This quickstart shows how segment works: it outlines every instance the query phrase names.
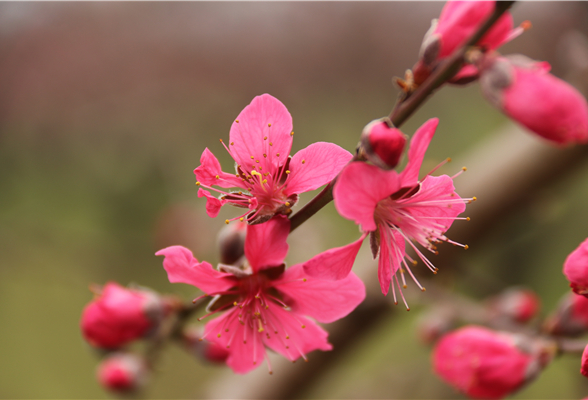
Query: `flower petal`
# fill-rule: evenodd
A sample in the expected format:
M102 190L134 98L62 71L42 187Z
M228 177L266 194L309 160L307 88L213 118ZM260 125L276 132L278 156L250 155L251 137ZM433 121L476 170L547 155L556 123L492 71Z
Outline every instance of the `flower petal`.
M230 143L229 147L231 154L244 171L252 171L256 160L264 160L264 154L268 155L265 162L269 161L275 168L279 166L281 160L286 161L289 155L292 143L292 118L286 107L277 99L267 93L254 98L250 104L244 108L232 125L230 131ZM264 170L269 171L267 165Z
M346 278L349 274L351 270L358 252L364 239L367 234L363 234L358 240L345 246L331 249L321 253L306 262L302 264L305 273L314 278L330 280L340 280Z
M192 252L186 248L181 246L171 246L158 251L155 255L161 255L165 256L163 265L168 275L168 278L171 283L184 283L192 285L200 289L205 293L211 294L225 291L238 284L232 274L222 273L213 269L211 265L207 262L199 263L197 259L193 257Z
M376 230L376 224L374 220L374 212L379 201L397 191L400 187L400 182L398 174L394 171L384 171L372 165L369 165L363 162L353 162L344 168L339 177L333 191L335 207L342 216L352 220L361 225L361 229L365 232Z
M209 191L203 189L199 189L198 193L198 197L206 197L207 201L206 206L206 212L211 218L215 218L218 214L221 208L226 202L226 201L218 199L217 197L211 195Z
M208 148L205 148L200 160L201 165L194 170L197 181L198 181L207 186L211 186L215 185L226 188L236 187L245 188L241 179L232 174L226 173L222 171L221 166L218 160Z
M407 186L411 186L417 183L420 169L424 158L425 153L435 133L439 120L436 118L432 118L423 124L415 133L411 140L408 155L408 162L405 168L400 175L403 187Z
M260 335L247 324L243 325L239 323L239 319L236 315L238 307L221 316L210 321L206 324L204 334L208 340L219 345L230 352L226 361L227 365L236 373L240 374L244 374L258 367L264 361L266 352L265 348Z
M286 302L291 308L293 312L309 316L323 323L329 323L344 317L356 308L365 299L365 287L362 281L352 272L343 279L337 281L316 279L308 276L305 272L301 263L287 269L281 279L274 282L274 287L286 297Z
M339 146L331 143L321 142L317 142L301 150L294 155L291 160L289 166L291 172L289 175L284 192L287 195L314 190L334 179L341 170L352 159L352 154Z
M387 227L380 227L380 253L378 263L378 277L383 295L387 295L391 282L393 285L392 277L401 266L402 261L405 255L405 241L401 234Z
M332 345L327 342L328 333L320 327L314 322L303 316L292 311L288 311L277 305L269 303L269 309L265 310L265 315L268 323L276 327L277 333L268 331L269 339L266 335L263 340L268 347L292 361L294 361L310 352L314 350L320 350L327 351L332 349Z
M586 239L571 253L569 254L564 263L563 272L570 283L570 285L576 294L586 295L588 292L588 239Z
M284 216L277 216L267 222L255 225L248 225L245 243L245 255L254 272L257 272L268 267L277 266L283 263L289 248L286 241L290 230L290 221Z

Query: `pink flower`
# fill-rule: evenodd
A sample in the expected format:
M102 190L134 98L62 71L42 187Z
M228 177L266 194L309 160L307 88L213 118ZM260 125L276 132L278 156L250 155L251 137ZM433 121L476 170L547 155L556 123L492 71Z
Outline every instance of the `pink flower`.
M495 317L505 317L511 320L523 323L527 322L537 315L540 307L540 300L536 294L530 290L522 288L510 288L489 299L489 307Z
M252 224L266 221L276 214L289 213L292 206L298 201L298 194L316 189L332 180L352 157L350 153L335 144L320 142L314 143L290 157L293 136L291 115L281 102L267 93L255 98L239 115L231 126L229 146L224 145L236 164L236 175L222 172L219 161L209 150L205 149L200 160L201 165L194 170L198 185L208 190L199 189L199 197L207 197L207 212L210 217L217 217L220 207L228 203L235 206L248 209L248 212L231 220L242 219ZM231 192L215 189L211 186L226 188L239 188L240 190ZM220 198L213 197L209 190L220 193Z
M223 315L207 322L203 337L230 350L226 364L238 373L247 373L266 360L266 347L293 361L301 357L305 359L308 352L315 350L328 350L332 348L327 339L328 334L309 317L323 323L332 322L345 316L353 310L365 297L365 287L356 275L350 274L344 279L337 281L325 281L308 277L300 263L285 270L283 262L288 250L286 241L290 224L285 216L277 216L266 223L248 226L245 247L245 252L248 263L245 268L220 265L217 272L208 262L199 262L188 249L178 246L167 247L155 254L166 256L163 263L171 283L180 282L193 285L205 292L205 296L216 296L208 307L209 313L204 317L223 311ZM323 253L307 262L311 263L321 259L328 264L336 262L337 258L323 257Z
M103 288L98 297L86 306L83 312L80 325L85 338L92 346L111 349L120 347L147 334L156 326L163 316L164 312L164 305L162 301L155 293L145 290L127 289L113 282L109 282Z
M544 326L544 331L553 335L574 336L580 335L588 331L588 298L571 292L568 292L561 300L556 311L546 319Z
M122 393L126 393L134 391L142 387L146 383L148 375L148 370L146 361L137 355L129 353L113 353L105 358L98 367L97 374L98 381L106 389L115 392Z
M383 169L388 170L393 168L397 165L404 150L407 138L400 130L393 127L390 119L379 119L371 122L363 129L360 143L362 153L370 162Z
M587 345L583 352L581 360L581 371L580 369L581 374L587 377L588 377L588 347Z
M563 272L566 277L570 282L570 286L574 292L580 295L588 296L588 239L587 239L579 245L577 249L572 252L567 258L564 263Z
M548 73L551 66L545 62L536 62L522 55L493 58L486 61L483 67L480 82L485 97L496 107L513 119L538 135L557 144L588 143L588 104L585 98L574 88L564 81Z
M504 332L496 332L479 326L467 326L444 336L437 344L432 355L434 370L444 381L470 397L484 399L500 399L512 393L539 374L540 370L551 358L553 349L547 348L541 341L532 341L528 338Z
M490 16L494 12L496 1L448 1L445 5L438 20L433 20L431 27L424 37L420 52L419 61L414 69L416 83L420 84L429 74L439 62L449 56L469 39ZM477 44L488 51L496 49L520 34L526 28L518 28L513 30L513 21L510 13L506 11ZM458 80L463 78L474 77L478 72L476 66L469 65L464 67L452 80Z
M391 282L395 300L394 278L399 290L401 285L396 272L400 271L402 286L406 287L404 272L408 272L422 290L424 290L414 277L406 260L413 264L417 262L405 254L405 243L411 246L426 266L434 272L438 271L413 243L415 241L431 252L436 253L435 243L442 241L458 244L446 238L445 233L455 219L467 219L456 217L465 210L465 202L473 199L461 199L454 191L453 178L445 175L435 177L428 174L422 180L418 179L419 170L428 145L434 134L438 123L438 119L430 119L415 134L411 141L406 168L400 173L393 171L384 171L377 167L360 162L353 162L342 171L334 188L335 206L341 215L358 223L365 235L371 232L371 244L374 257L379 253L378 275L382 292L387 295ZM307 272L314 276L320 273L323 278L345 276L342 271L312 270L308 267Z

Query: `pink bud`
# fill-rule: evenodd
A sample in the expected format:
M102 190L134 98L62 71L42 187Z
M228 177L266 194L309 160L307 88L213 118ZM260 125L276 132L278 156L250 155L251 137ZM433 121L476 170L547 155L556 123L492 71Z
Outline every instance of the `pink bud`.
M115 353L106 357L99 365L97 371L97 379L104 388L111 391L120 393L127 392L131 392L140 388L146 383L148 372L146 361L136 355L128 353Z
M588 104L585 98L574 88L566 82L549 74L550 67L548 63L534 61L522 55L511 56L488 59L482 69L480 83L485 97L494 105L511 118L545 139L561 144L588 142Z
M519 288L509 288L503 292L489 299L489 309L496 315L506 317L512 320L523 323L528 321L534 317L537 313L539 311L540 301L537 295L530 290Z
M588 296L588 239L587 239L579 245L577 249L572 252L567 258L564 263L563 272L566 277L570 282L570 286L574 292L580 295Z
M161 319L164 313L164 303L155 293L145 290L139 290L127 289L113 282L109 282L103 288L97 298L87 305L83 312L80 325L85 338L91 345L102 348L112 349L117 348L148 333Z
M585 376L588 377L588 347L587 345L583 352L581 360L581 368L580 372Z
M385 170L389 170L393 168L397 165L404 150L407 138L401 131L391 126L393 124L387 119L378 119L369 123L363 130L360 144L365 155L368 160L377 166Z
M588 331L588 298L569 292L561 300L556 311L547 318L544 325L544 331L553 335L570 336L576 336L584 333Z
M527 382L536 377L541 369L547 361L545 347L540 346L538 341L534 342L528 338L513 334L493 331L486 328L475 326L467 326L444 336L437 344L434 350L433 357L434 371L447 382L470 397L488 399L500 399L514 392Z

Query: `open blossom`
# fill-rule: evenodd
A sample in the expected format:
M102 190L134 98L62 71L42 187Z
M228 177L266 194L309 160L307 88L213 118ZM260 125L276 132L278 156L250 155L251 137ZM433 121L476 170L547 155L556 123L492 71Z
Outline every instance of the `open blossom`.
M427 175L419 180L418 176L425 152L435 132L438 123L438 119L430 119L415 134L410 143L407 166L400 174L395 171L385 171L375 166L360 162L352 162L342 171L334 188L335 206L341 215L358 223L365 234L354 245L360 244L367 233L371 234L371 245L374 257L379 253L378 275L382 292L387 295L391 282L395 300L396 296L394 282L402 295L401 286L405 287L405 272L409 273L418 286L422 288L410 270L409 263L416 265L416 261L405 253L405 244L411 246L426 266L434 272L438 271L415 245L414 241L433 253L437 252L435 243L443 241L459 245L446 237L445 233L455 219L467 219L458 217L465 209L465 203L474 199L462 199L455 192L453 180L458 174L452 177L446 175L438 176ZM309 274L326 278L341 278L347 271L331 271L317 265L315 269L307 268ZM396 274L400 271L400 277Z
M97 347L111 349L120 347L131 341L142 337L149 333L159 322L164 315L165 307L158 295L148 290L128 289L110 281L102 289L97 298L87 305L83 312L80 324L85 339L92 345Z
M542 341L504 332L496 332L479 326L466 326L443 337L436 345L432 357L435 372L445 381L470 397L482 399L500 399L506 397L537 376L541 370L552 358L554 349Z
M440 61L451 55L455 50L466 42L494 11L496 3L495 1L448 1L443 8L439 18L432 21L431 27L424 37L420 52L419 61L414 69L416 83L420 84ZM496 49L520 34L524 28L513 29L513 20L510 12L505 12L477 44L487 50L492 50ZM475 66L470 65L463 67L454 80L478 74Z
M246 373L260 365L266 358L266 347L293 361L301 357L305 359L308 352L315 350L329 350L333 347L327 341L328 334L311 319L325 323L332 322L345 316L353 310L365 297L365 287L356 275L350 274L344 279L337 281L325 281L309 277L304 271L302 263L286 269L283 262L288 250L286 239L291 225L285 216L277 216L266 223L248 226L245 247L247 262L244 268L222 265L216 270L207 262L199 262L188 249L180 246L167 247L155 254L166 256L163 263L171 283L180 282L190 284L199 288L208 296L215 296L209 307L207 316L220 312L224 313L206 324L203 337L229 350L227 365L238 373ZM335 263L338 257L325 257L323 252L306 263L318 262ZM272 372L268 359L268 371Z
M587 239L579 245L577 249L572 252L567 258L564 263L563 271L566 277L570 281L570 286L574 292L580 295L588 296L588 239Z
M229 145L225 147L236 163L236 174L222 172L219 160L206 148L200 159L201 165L194 170L198 185L202 187L199 191L198 195L207 199L206 209L209 216L216 217L221 207L228 203L248 210L246 213L233 219L245 220L252 224L266 221L276 214L289 213L293 205L298 201L298 194L316 189L332 180L353 156L349 152L334 144L322 142L314 143L290 157L293 136L291 115L281 102L268 94L255 97L231 125ZM240 189L229 192L212 187ZM213 196L210 191L220 192L220 197Z
M486 60L482 69L480 82L483 93L488 101L511 118L538 135L557 144L582 143L588 143L588 102L576 89L566 82L550 74L550 65L545 62L537 62L521 55L514 55L503 57L497 57Z

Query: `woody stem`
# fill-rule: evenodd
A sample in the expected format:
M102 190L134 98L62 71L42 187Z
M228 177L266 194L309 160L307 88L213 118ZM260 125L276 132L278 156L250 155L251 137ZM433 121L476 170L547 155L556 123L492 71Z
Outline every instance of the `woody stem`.
M484 35L497 21L516 1L497 1L495 9L493 13L465 43L449 57L439 65L435 71L419 86L411 96L398 101L389 116L395 127L400 127L425 101L432 93L450 79L457 73L464 62L464 57L469 48L477 43ZM335 177L322 191L290 218L291 225L290 230L291 232L307 220L326 205L333 200L333 187L338 177ZM350 162L361 161L360 157L356 154Z

